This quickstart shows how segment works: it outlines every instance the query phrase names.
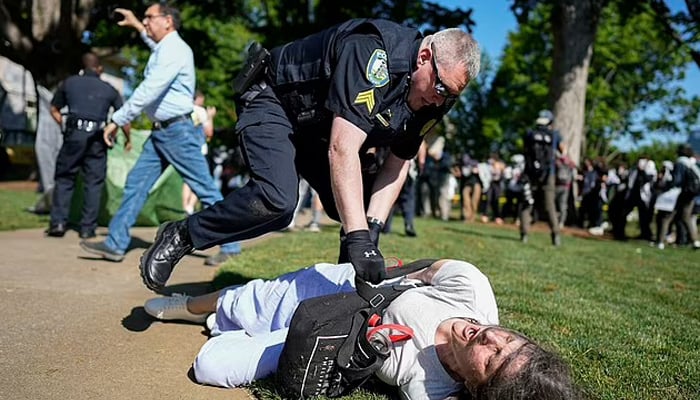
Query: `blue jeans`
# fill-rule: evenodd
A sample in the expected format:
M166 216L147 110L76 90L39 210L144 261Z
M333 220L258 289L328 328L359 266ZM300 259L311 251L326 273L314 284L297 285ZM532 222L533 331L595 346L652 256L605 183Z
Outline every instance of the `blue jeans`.
M109 235L104 244L119 254L124 254L130 243L129 229L135 222L147 199L149 191L168 165L172 165L200 200L205 208L223 199L211 176L205 157L200 153L205 137L196 131L191 121L181 121L173 124L162 130L154 130L145 142L138 160L128 175L121 204L109 225ZM240 244L236 242L221 244L221 251L227 253L241 253Z

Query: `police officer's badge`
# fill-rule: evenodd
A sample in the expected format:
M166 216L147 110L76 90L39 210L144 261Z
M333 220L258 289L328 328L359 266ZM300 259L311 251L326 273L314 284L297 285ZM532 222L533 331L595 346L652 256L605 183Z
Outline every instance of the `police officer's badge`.
M374 87L381 87L385 85L389 82L388 65L387 59L388 59L386 51L382 49L375 49L370 58L366 68L366 77L368 81L374 85Z

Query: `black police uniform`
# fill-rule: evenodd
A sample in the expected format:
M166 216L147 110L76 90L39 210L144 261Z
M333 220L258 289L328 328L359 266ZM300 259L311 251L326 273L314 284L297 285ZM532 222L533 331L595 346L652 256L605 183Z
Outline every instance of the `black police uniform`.
M65 125L63 144L57 158L55 174L55 186L51 211L51 225L66 224L69 214L77 170L82 169L85 189L80 224L81 233L88 233L94 230L97 224L102 188L106 173L106 153L107 147L103 139L103 131L110 107L117 109L123 105L122 98L116 89L106 82L101 80L96 72L86 69L82 75L75 75L66 79L57 91L52 100L52 105L59 109L68 106L69 114L64 117Z
M298 174L304 177L318 193L327 214L335 220L340 220L332 193L328 152L332 118L336 114L352 123L368 134L360 152L363 163L363 181L366 205L371 194L373 160L366 152L369 148L388 146L396 156L408 160L415 156L425 133L450 109L450 104L424 108L414 113L406 103L411 74L414 70L422 37L417 30L382 20L352 20L272 50L269 65L263 79L241 94L237 101L239 119L236 128L244 158L250 169L251 178L246 186L230 194L224 200L188 218L189 233L195 248L203 249L229 241L246 239L286 227L291 220L297 201Z

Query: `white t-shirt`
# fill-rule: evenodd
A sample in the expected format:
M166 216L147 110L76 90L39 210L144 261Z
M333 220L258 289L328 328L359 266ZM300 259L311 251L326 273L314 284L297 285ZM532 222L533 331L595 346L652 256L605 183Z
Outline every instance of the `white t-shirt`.
M444 399L463 390L463 384L452 379L439 361L434 344L436 331L439 324L445 320L456 317L473 318L482 324L497 325L499 321L496 301L488 278L471 264L463 261L448 261L436 272L430 285L409 290L393 301L385 311L382 323L397 323L412 328L415 334L412 340L396 344L377 375L383 381L391 385L398 386L401 397L405 399L423 400L428 399ZM429 309L424 304L432 304Z

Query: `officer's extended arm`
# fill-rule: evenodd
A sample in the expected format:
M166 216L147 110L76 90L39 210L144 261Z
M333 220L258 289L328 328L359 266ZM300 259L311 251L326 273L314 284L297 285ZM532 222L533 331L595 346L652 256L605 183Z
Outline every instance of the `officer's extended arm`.
M353 124L343 118L336 115L332 123L329 151L329 155L331 182L335 202L346 234L341 243L347 250L348 257L359 277L372 282L377 283L384 279L386 275L384 260L376 245L371 240L364 209L361 167L359 156L359 151L366 138L367 134Z
M345 232L368 229L363 202L363 191L359 150L368 135L353 124L341 117L336 116L333 120L329 150L331 181L335 201Z

